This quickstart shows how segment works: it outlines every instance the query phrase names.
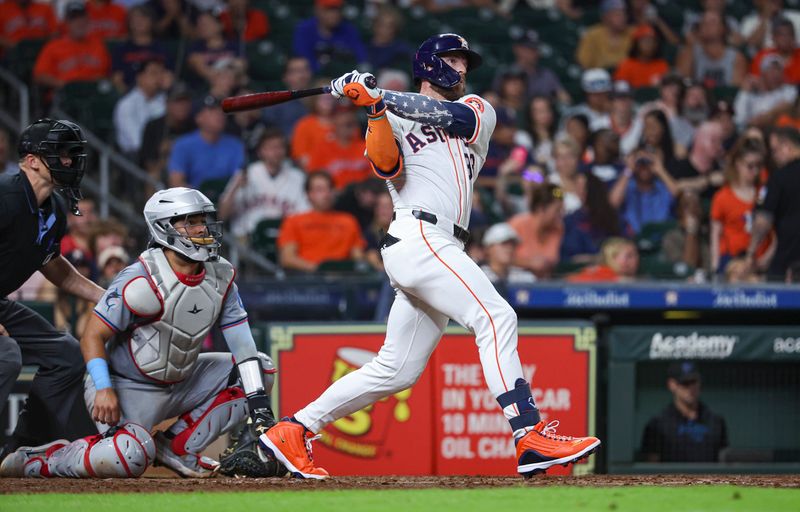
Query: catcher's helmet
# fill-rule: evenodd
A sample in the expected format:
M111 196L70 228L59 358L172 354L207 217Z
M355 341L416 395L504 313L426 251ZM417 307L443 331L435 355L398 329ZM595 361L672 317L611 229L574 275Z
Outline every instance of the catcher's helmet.
M74 214L81 215L77 208L77 202L82 198L79 187L84 174L87 160L86 149L86 143L79 125L67 120L55 120L46 118L38 120L30 125L22 132L18 145L18 151L20 158L28 154L33 154L40 157L45 163L50 171L54 183L66 194ZM69 158L69 162L65 165L63 157Z
M158 191L147 201L143 213L152 239L151 243L173 250L192 260L200 262L218 260L218 252L222 235L221 224L213 218L216 210L212 202L202 193L196 190L184 187L177 187ZM187 231L179 232L172 224L178 220L197 214L204 215L205 231L199 235L193 235Z
M419 47L415 55L413 65L413 75L415 79L428 81L443 88L452 88L459 82L461 78L458 72L443 61L439 56L444 53L456 51L464 53L467 60L467 72L471 71L479 67L482 61L480 55L470 49L468 43L462 36L452 33L446 33L433 36L424 41Z

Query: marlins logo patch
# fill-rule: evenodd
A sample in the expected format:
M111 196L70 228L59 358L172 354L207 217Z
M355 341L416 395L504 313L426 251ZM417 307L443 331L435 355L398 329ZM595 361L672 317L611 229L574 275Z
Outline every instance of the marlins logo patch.
M479 98L475 97L471 97L467 99L466 98L465 103L474 107L481 113L484 113L485 109L483 102Z

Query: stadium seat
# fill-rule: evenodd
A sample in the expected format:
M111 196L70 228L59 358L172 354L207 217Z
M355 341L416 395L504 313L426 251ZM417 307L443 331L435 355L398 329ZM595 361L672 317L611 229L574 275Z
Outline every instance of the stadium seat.
M648 277L654 279L685 279L695 270L682 262L673 262L667 261L661 253L641 255L638 276Z
M634 98L635 102L639 104L644 103L658 99L659 95L659 89L656 87L642 87L634 90Z
M4 60L0 61L4 66L23 82L30 83L32 75L32 71L37 57L46 41L46 40L33 39L20 41L13 49L7 52Z
M248 74L252 79L260 81L269 81L280 80L282 75L286 60L286 56L274 42L267 40L247 44L246 51L246 55L248 63Z
M256 227L251 236L251 247L258 253L272 261L277 263L278 258L277 243L277 239L279 235L282 219L266 219L259 222Z
M677 226L676 220L668 220L668 221L657 223L649 223L643 226L636 238L636 243L639 250L642 254L657 252L660 250L662 239L665 234Z
M209 198L213 203L217 203L225 188L229 180L226 178L221 178L219 179L213 179L204 181L198 186L199 190Z
M65 85L56 95L56 105L72 117L83 126L108 143L113 145L113 112L119 96L116 90L108 79L98 81L86 81L72 82Z
M317 272L322 273L368 273L372 268L361 262L353 260L327 260L320 263L317 269Z

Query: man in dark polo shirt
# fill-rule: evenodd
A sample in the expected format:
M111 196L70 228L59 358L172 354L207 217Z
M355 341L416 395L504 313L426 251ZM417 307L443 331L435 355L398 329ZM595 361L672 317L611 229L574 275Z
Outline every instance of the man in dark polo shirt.
M79 431L86 423L72 420L76 404L82 406L84 364L78 342L70 335L58 331L36 312L6 297L38 270L59 288L91 302L97 302L105 291L81 275L60 253L60 240L65 233L68 202L74 214L78 214L77 201L80 197L79 185L86 165L85 141L79 127L70 121L42 119L27 127L19 137L19 175L0 175L0 410L4 406L22 365L37 365L38 371L31 384L30 393L17 422L16 430L6 444L4 453L9 453L21 445L38 445L61 437L74 438L91 432Z
M770 135L770 142L773 158L779 168L771 174L766 187L766 195L761 197L754 217L750 244L746 253L749 263L753 264L755 251L766 236L774 226L777 236L777 247L767 272L768 280L784 281L787 270L790 266L800 260L800 133L794 127L782 127L777 129Z
M699 400L700 388L700 374L693 362L677 362L669 365L667 385L674 399L659 415L654 417L648 422L643 435L641 452L644 459L649 462L718 462L720 451L728 445L726 425L724 419L710 411L708 407Z

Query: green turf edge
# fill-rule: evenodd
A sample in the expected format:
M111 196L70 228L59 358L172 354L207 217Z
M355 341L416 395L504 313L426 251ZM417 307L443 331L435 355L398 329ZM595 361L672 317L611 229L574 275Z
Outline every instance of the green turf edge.
M518 510L556 511L575 510L581 511L692 512L721 511L798 511L800 507L800 490L727 486L666 487L522 487L467 489L349 490L304 492L300 491L160 494L141 493L125 494L19 494L0 496L0 511L93 512L98 511L195 512L199 511L232 512L275 510L296 512L307 511L321 512L331 510L351 512L372 511L412 511L419 510L496 512Z

